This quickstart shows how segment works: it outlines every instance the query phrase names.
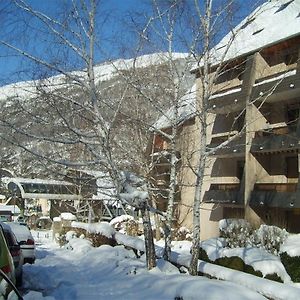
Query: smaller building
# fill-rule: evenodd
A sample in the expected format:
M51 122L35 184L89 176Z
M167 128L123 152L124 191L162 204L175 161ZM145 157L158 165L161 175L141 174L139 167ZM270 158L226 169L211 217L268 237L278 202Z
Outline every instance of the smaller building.
M14 205L0 205L0 221L6 221L10 222L11 221L17 220L18 216L19 216L21 211L20 210L18 206Z

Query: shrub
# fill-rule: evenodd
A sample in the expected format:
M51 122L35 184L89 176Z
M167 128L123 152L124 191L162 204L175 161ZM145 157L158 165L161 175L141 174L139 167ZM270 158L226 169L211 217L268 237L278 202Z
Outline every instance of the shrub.
M233 257L224 257L216 259L214 263L215 263L221 266L236 270L251 274L259 277L263 277L262 273L259 271L253 270L255 269L251 266L246 264L245 263L240 257L236 256L231 256Z
M205 250L201 247L199 249L199 259L207 262L212 262L209 258Z
M244 269L244 266L245 264L242 259L236 256L231 256L233 257L223 257L216 259L214 263L221 266L236 270L241 271L245 270Z
M242 219L224 219L219 222L220 236L221 237L225 238L229 248L244 247L248 246L251 244L250 237L253 231L253 227L246 220Z
M261 225L260 228L254 231L251 237L251 245L257 247L262 248L271 253L276 255L278 254L280 249L280 245L284 242L288 235L288 234L285 229L281 229L281 228L275 226Z
M139 225L137 221L133 220L127 220L129 221L125 222L125 230L126 234L130 235L131 236L137 236L141 234L139 229Z
M300 256L291 257L285 252L284 252L280 254L281 261L290 277L293 282L300 282Z
M275 273L271 274L267 274L265 277L265 278L270 280L275 281L282 283L283 283L283 280Z
M115 246L117 244L115 240L116 239L105 237L107 236L102 235L98 233L87 233L87 239L91 241L93 247L98 247L102 245L106 245Z
M261 225L259 229L254 230L250 223L245 220L241 219L224 219L219 222L220 236L226 239L228 247L232 248L241 247L245 247L249 246L253 247L262 248L269 252L273 254L278 255L280 249L280 245L284 242L288 235L286 230L275 226Z
M187 240L191 241L191 232L188 228L184 227L179 227L181 228L178 228L172 232L172 239L178 241Z
M55 237L60 247L61 247L67 244L68 240L67 242L67 234L69 231L73 231L77 232L73 229L75 228L69 227L62 227L60 231L55 234Z

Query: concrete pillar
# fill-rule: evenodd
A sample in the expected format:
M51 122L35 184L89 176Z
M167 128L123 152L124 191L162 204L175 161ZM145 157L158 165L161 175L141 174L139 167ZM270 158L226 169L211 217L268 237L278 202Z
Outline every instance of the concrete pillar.
M255 132L258 128L260 128L259 124L261 121L259 117L260 113L255 105L252 101L251 97L253 85L254 85L257 73L264 65L260 63L263 61L259 53L257 53L252 56L248 59L246 66L246 70L244 76L243 84L243 88L245 100L245 106L246 110L245 119L246 128L245 141L245 160L244 177L242 181L241 189L243 189L245 210L245 218L254 225L259 225L260 219L256 214L250 207L249 203L252 190L256 181L256 165L257 163L255 158L250 152L251 147Z

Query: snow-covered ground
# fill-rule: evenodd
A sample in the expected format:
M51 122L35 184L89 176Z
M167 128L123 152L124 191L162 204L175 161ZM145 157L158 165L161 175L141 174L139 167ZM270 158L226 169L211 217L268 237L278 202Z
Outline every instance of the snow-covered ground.
M264 297L244 287L228 282L209 279L202 277L194 277L179 273L178 269L162 260L158 260L158 267L150 271L146 270L145 257L137 259L131 250L127 250L122 246L113 247L106 245L96 248L91 247L88 241L76 238L71 240L71 247L61 248L51 240L51 232L34 232L38 242L37 249L37 259L35 265L24 265L24 287L29 292L24 296L24 300L54 300L65 300L122 299L215 299L228 299L232 300L239 299L264 299Z

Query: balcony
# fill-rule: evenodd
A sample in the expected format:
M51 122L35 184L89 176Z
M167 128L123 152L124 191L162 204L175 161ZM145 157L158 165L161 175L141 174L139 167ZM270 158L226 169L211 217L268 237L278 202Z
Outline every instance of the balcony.
M206 191L204 195L203 202L208 203L228 204L233 205L243 205L243 199L238 197L238 191L230 190L208 190L210 191Z
M300 143L299 138L296 133L297 132L293 132L286 135L282 135L274 134L270 133L269 135L255 137L252 142L251 151L251 152L256 154L261 153L281 152L292 151L296 151L300 149Z
M209 111L213 113L224 114L224 113L228 113L234 111L238 111L242 110L245 105L245 103L242 96L242 90L241 86L225 90L222 90L222 91L211 96L209 100Z
M215 150L211 155L214 156L221 158L224 157L243 157L245 154L245 137L242 137L235 139L229 143L225 146ZM212 143L207 146L207 150L210 151L220 145L220 143Z
M252 89L251 99L255 99L257 101L273 102L297 98L300 92L300 73L296 73L296 69L293 69L288 71L274 74L274 75L258 79ZM245 86L241 85L234 88L221 91L212 95L209 100L209 111L218 114L224 114L235 111L239 111L245 108L246 102L245 104L246 95Z
M212 184L210 190L205 192L203 199L203 202L208 203L228 204L229 205L243 205L243 196L239 195L239 184Z
M300 76L295 69L279 74L275 74L272 76L261 79L254 84L252 94L252 99L259 99L269 102L281 100L286 100L297 97L300 91Z
M251 194L250 205L252 206L269 207L288 208L292 209L293 208L300 208L300 199L299 194L297 191L297 184L293 183L289 184L256 184L254 189Z

